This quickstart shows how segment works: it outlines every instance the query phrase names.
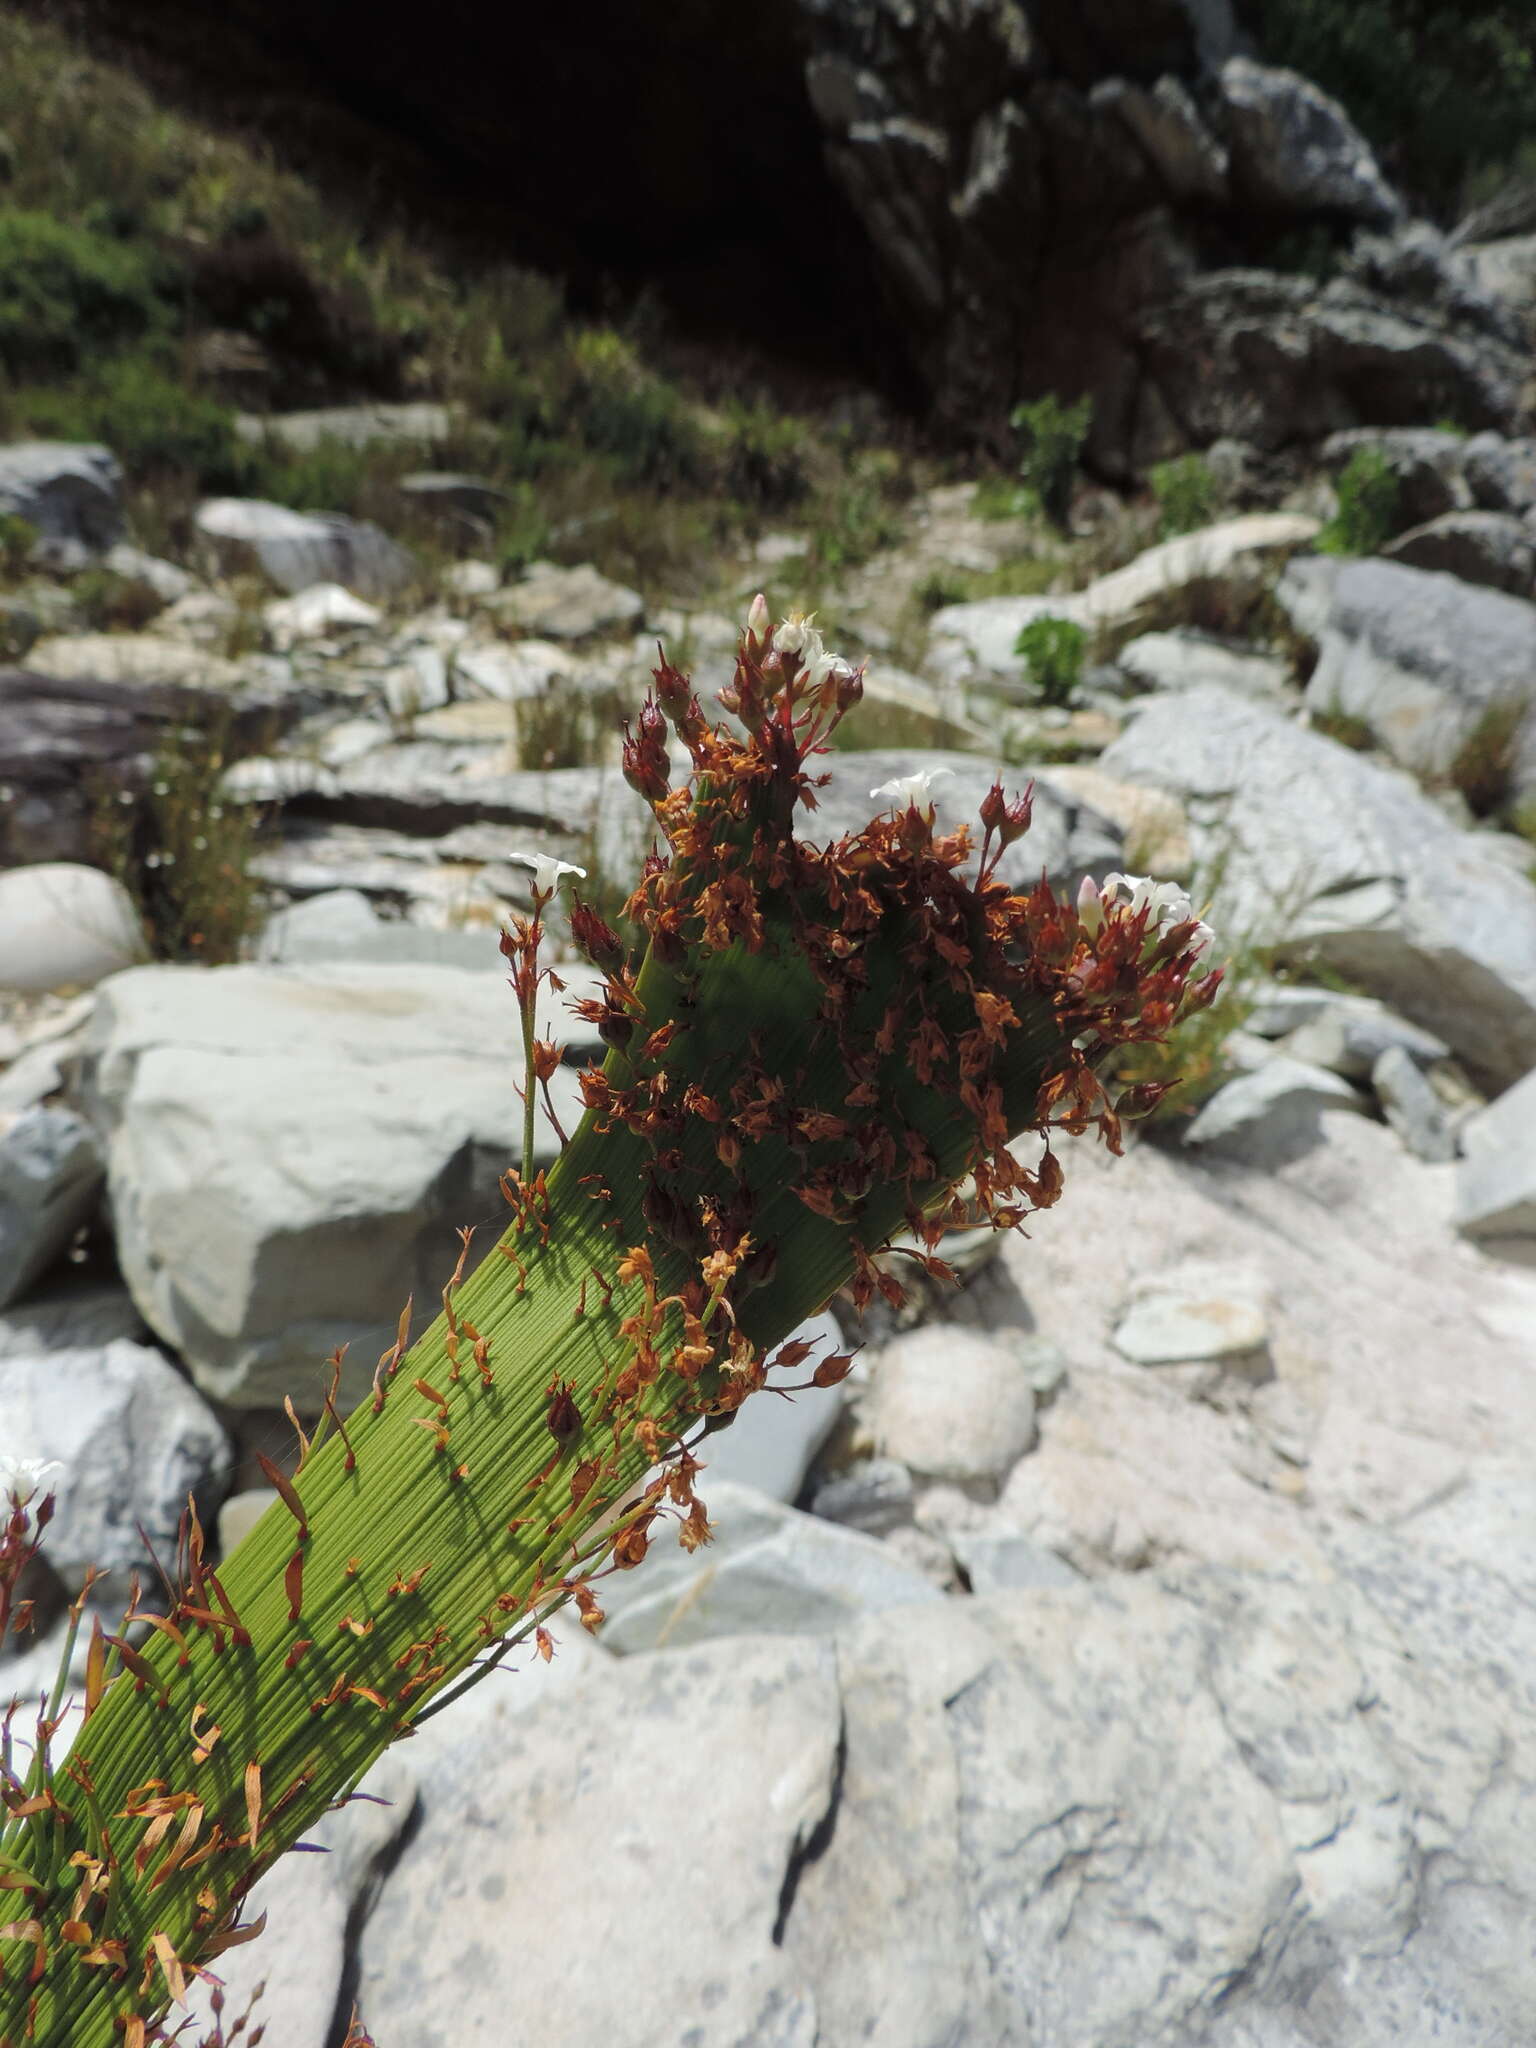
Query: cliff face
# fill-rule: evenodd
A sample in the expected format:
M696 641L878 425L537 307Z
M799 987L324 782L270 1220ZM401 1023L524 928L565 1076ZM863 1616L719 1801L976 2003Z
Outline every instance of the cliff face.
M1092 459L1106 476L1125 476L1180 448L1230 434L1273 448L1351 426L1452 417L1468 428L1509 427L1520 414L1524 335L1434 231L1411 220L1343 108L1297 75L1258 64L1242 51L1227 0L768 0L722 24L709 0L653 8L606 0L565 12L447 0L390 39L358 0L234 0L216 49L184 0L116 0L109 33L231 113L270 125L384 190L435 196L439 213L512 257L559 270L587 303L648 286L701 338L737 333L886 382L962 437L1001 440L1012 404L1047 391L1094 397Z

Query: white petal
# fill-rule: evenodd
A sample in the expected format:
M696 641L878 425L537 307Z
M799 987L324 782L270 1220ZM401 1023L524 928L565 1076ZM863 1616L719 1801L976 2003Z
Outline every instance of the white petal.
M552 895L564 875L573 875L586 879L586 870L577 865L561 861L551 855L514 852L509 857L531 868L534 872L534 889L542 895Z
M770 617L764 593L758 593L752 600L747 617L747 630L760 641L766 637L770 623Z

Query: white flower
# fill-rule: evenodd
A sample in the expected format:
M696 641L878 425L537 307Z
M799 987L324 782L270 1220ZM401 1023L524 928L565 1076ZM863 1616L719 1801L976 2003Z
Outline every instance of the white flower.
M38 1491L49 1474L64 1471L60 1461L24 1457L0 1453L0 1496L6 1497L17 1508L24 1508Z
M572 875L585 879L587 871L578 865L564 862L548 855L513 852L510 858L530 867L534 872L534 890L538 894L548 898L554 894L562 877Z
M953 771L943 767L931 770L919 770L907 776L896 778L870 791L871 799L887 799L897 808L916 805L929 798L931 786L936 780L951 776Z
M829 677L846 678L854 673L853 666L840 656L821 652L808 665L808 681L810 689L817 690Z
M753 598L747 617L747 630L760 642L766 638L770 623L770 617L764 593L759 593Z
M821 657L823 651L821 637L814 627L812 619L793 613L779 624L774 633L774 648L782 654L801 656L808 664Z
M1196 960L1201 958L1215 939L1212 928L1198 920L1190 899L1180 884L1117 873L1110 874L1098 890L1090 880L1085 880L1079 895L1079 915L1090 932L1096 932L1106 911L1123 905L1133 916L1145 911L1148 946L1154 945L1164 932L1182 923L1193 922L1195 927L1187 948Z

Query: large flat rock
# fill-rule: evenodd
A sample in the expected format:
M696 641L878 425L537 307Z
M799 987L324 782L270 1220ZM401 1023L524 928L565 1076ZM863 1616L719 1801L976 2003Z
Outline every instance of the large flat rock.
M416 965L323 967L141 968L116 977L103 990L90 1034L81 1095L107 1138L109 1196L123 1273L146 1322L184 1357L201 1388L238 1406L272 1404L290 1393L301 1410L319 1404L323 1361L337 1343L351 1344L344 1390L357 1399L408 1295L433 1303L457 1257L459 1224L498 1234L505 1208L497 1183L520 1149L521 1107L512 1084L521 1066L516 1012L504 975ZM574 1067L561 1067L551 1084L562 1120L571 1128L581 1115ZM554 1157L556 1136L540 1112L537 1156Z
M1281 945L1320 956L1334 969L1440 1037L1495 1088L1510 1084L1536 1064L1536 887L1480 848L1478 835L1459 831L1404 778L1261 706L1210 687L1149 699L1103 758L1105 772L1177 794L1191 813L1199 864L1216 879L1211 919L1224 938Z

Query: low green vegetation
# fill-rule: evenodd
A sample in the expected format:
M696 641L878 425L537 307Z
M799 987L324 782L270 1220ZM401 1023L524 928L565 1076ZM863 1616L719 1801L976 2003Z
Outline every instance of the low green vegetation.
M1399 529L1400 481L1383 451L1366 445L1353 452L1337 481L1338 510L1318 535L1316 545L1319 551L1340 556L1362 556L1376 553Z
M1509 167L1519 165L1536 131L1536 0L1482 0L1468 6L1463 0L1240 0L1240 12L1267 61L1295 68L1341 100L1382 157L1388 172L1441 218L1449 218L1470 198L1479 197Z
M666 366L666 338L652 312L593 326L571 320L558 287L512 265L463 266L275 164L246 142L165 110L134 77L88 55L46 19L8 15L0 106L7 172L0 196L0 437L104 440L123 460L135 536L174 555L186 545L190 509L203 494L238 494L374 518L430 559L476 549L513 568L539 555L590 560L627 580L701 589L719 552L790 512L810 536L812 577L826 579L890 543L908 483L905 463L854 432L786 411L749 380L708 398ZM301 451L243 431L236 415L421 398L449 407L450 429L433 443L327 441ZM496 532L469 537L401 497L400 476L430 466L482 475L506 494Z
M1209 526L1216 516L1218 497L1215 477L1203 455L1191 453L1156 465L1150 471L1150 485L1159 510L1158 539L1165 540Z
M1531 714L1528 704L1519 697L1498 698L1486 706L1460 746L1448 772L1448 783L1462 794L1473 813L1480 818L1496 816L1512 807L1515 770L1520 736Z
M1023 495L1014 509L1040 511L1061 531L1069 524L1072 489L1081 452L1092 423L1092 401L1087 396L1068 404L1051 394L1016 406L1009 419L1020 440L1020 475Z
M98 863L121 880L137 906L155 959L213 966L237 962L260 923L264 904L250 865L259 821L255 806L221 800L221 782L232 752L229 720L215 721L208 728L180 728L169 734L153 760L142 797L107 786L98 791L93 810L93 852Z
M1084 628L1072 620L1048 615L1028 622L1018 633L1013 651L1026 663L1027 676L1041 703L1049 707L1066 707L1071 701L1080 682L1089 640Z
M1370 751L1375 745L1375 733L1367 720L1334 706L1315 709L1311 714L1311 726L1314 731L1342 746L1360 752Z

